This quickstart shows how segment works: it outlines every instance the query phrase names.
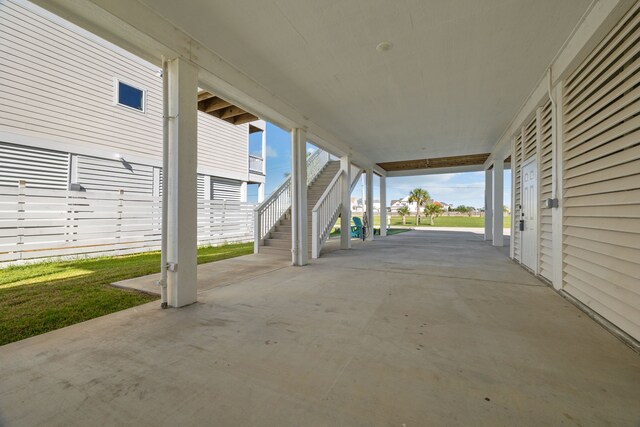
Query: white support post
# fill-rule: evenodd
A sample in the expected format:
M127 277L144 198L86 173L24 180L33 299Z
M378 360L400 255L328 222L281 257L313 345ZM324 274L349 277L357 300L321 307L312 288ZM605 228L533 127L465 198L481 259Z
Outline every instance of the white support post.
M380 176L380 197L379 195L380 201L380 236L382 237L387 235L387 220L386 197L386 176Z
M303 266L307 264L308 260L308 228L307 205L307 184L306 141L306 131L302 129L296 128L291 130L292 156L292 170L291 174L292 194L292 262L293 266Z
M510 258L515 260L515 241L514 237L516 232L516 220L515 213L516 209L515 204L515 177L516 173L515 168L516 163L515 150L515 146L516 142L515 138L512 138L511 145L511 160L510 164L511 178L511 217L510 240Z
M366 169L366 211L368 218L368 225L367 240L373 240L374 238L373 234L374 228L373 226L374 222L373 199L373 169Z
M241 183L240 194L240 196L241 202L246 203L248 199L247 191L247 187L248 183L246 181Z
M265 124L265 128L262 133L262 169L263 175L266 176L267 172L266 164L267 152L267 137L266 122ZM264 199L264 188L263 190L262 196Z
M503 232L503 215L504 169L504 160L501 156L494 160L492 181L493 211L493 224L492 229L493 239L493 246L502 247L504 243Z
M351 185L352 180L351 171L351 157L347 155L340 159L342 172L343 176L341 193L342 197L342 202L340 218L341 240L341 249L351 249Z
M212 188L212 180L210 175L204 175L204 199L207 200L211 200L213 199Z
M168 192L167 196L168 210L167 258L168 270L167 282L168 292L168 304L173 307L180 307L196 302L197 293L197 122L198 68L182 59L176 59L169 62L168 69L168 102L170 119L168 127L169 149L169 159L168 168L163 178L168 180Z
M493 223L492 206L493 202L492 189L492 170L488 168L485 172L485 207L484 226L485 232L484 237L485 241L492 240L493 236L492 229Z
M262 203L264 201L265 195L265 183L260 183L258 186L258 203Z
M552 112L552 139L553 148L552 175L552 198L558 199L558 208L552 208L552 241L553 267L553 287L558 290L564 288L563 281L563 198L563 146L562 97L562 84L558 84L553 92L555 103L555 107Z

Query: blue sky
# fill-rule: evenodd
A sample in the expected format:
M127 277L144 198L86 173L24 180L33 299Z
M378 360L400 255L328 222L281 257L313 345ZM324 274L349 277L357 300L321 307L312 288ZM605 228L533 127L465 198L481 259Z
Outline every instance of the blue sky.
M413 188L420 187L425 188L435 200L456 205L470 205L476 207L484 207L484 172L470 172L464 173L405 177L387 178L387 202L405 197ZM270 194L285 179L285 174L291 171L291 146L289 133L269 123L267 123L267 166L266 195ZM510 204L510 194L511 172L507 170L504 177L505 185L504 201L506 206ZM255 151L260 145L260 134L254 134L250 140L250 150ZM249 201L257 201L257 186L249 186L248 191ZM379 180L374 174L374 200L379 198ZM354 196L361 197L362 191L360 182L353 191Z

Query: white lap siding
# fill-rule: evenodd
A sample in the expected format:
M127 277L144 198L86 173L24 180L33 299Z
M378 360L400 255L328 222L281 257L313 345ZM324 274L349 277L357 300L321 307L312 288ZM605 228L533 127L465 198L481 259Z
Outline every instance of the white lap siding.
M91 37L54 21L33 6L21 1L3 0L0 4L0 131L45 139L83 148L97 148L114 154L123 152L160 159L162 139L161 79L156 70L115 51ZM146 91L146 113L135 111L115 104L114 82L116 78ZM70 147L69 152L77 151Z
M640 339L640 31L640 4L636 4L623 20L618 24L565 82L563 114L564 212L564 290L636 339Z

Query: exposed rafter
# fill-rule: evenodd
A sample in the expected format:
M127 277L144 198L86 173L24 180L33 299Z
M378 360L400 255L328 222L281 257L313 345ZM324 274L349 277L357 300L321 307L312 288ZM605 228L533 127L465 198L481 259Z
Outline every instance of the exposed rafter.
M200 91L198 94L198 110L235 125L239 125L258 120L258 117L226 101L207 91Z
M423 169L446 168L450 167L479 165L484 163L489 156L489 153L479 154L433 158L410 160L378 163L379 166L389 172L394 171L416 170Z

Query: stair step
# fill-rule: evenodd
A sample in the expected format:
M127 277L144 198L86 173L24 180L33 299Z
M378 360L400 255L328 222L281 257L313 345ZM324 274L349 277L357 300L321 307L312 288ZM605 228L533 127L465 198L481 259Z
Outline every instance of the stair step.
M286 239L291 240L291 234L292 236L291 230L287 231L272 231L270 234L270 238L275 239Z
M264 246L276 247L285 248L291 248L291 240L285 239L265 239L264 242Z
M279 232L291 233L292 228L291 225L285 226L283 226L279 225L278 227L277 225L274 231Z

